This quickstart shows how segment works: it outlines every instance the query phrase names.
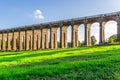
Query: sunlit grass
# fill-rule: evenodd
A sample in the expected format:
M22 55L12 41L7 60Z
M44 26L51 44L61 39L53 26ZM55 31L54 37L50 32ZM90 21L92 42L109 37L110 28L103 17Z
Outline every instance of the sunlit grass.
M42 79L53 80L62 80L60 79L67 80L91 80L89 79L96 80L100 80L98 79L105 80L109 80L107 79L115 80L120 79L119 74L120 76L120 45L114 45L112 46L97 46L91 47L73 48L66 49L48 50L29 51L15 52L0 52L0 80L29 80L33 79L38 80Z

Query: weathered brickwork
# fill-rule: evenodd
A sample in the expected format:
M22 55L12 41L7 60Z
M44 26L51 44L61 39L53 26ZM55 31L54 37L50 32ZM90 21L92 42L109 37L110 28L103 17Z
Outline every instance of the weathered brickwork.
M0 50L4 51L6 50L10 51L11 50L17 51L15 50L31 50L46 49L50 48L53 49L58 48L58 43L57 38L58 40L57 31L59 27L60 29L60 47L63 48L67 48L67 30L68 26L71 26L71 34L72 32L71 39L72 47L78 47L78 36L82 36L79 34L78 33L78 27L82 24L84 24L85 28L85 45L87 46L91 46L91 29L90 29L92 24L96 22L100 23L99 24L100 36L99 34L100 40L99 44L104 44L105 42L105 25L108 21L113 20L117 22L117 32L118 42L120 42L120 12L116 12L114 13L104 14L93 16L84 17L80 18L76 18L72 19L64 20L53 22L42 24L28 26L24 27L12 28L13 29L0 30ZM50 31L50 33L47 32ZM50 38L50 42L49 40Z

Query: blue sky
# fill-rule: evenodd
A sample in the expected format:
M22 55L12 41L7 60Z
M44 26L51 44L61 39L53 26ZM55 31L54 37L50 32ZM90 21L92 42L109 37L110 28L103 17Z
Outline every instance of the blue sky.
M107 13L113 12L120 11L120 0L0 0L0 29L12 28L13 27L22 26L26 25L37 24L47 22L59 20L72 18L88 16L93 15Z

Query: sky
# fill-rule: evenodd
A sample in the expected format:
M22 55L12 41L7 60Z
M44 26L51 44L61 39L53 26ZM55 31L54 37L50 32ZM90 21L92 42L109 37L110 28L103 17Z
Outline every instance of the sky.
M4 29L16 27L28 25L37 24L48 22L50 22L58 20L69 19L73 18L89 16L94 15L108 13L120 11L120 0L0 0L0 29ZM93 25L91 35L96 35L97 38L99 34L96 31L98 27L97 28L95 27L99 25L97 23ZM83 37L84 30L80 30L82 31L79 31L79 34L83 35L81 36L79 36L79 40L83 40L84 39ZM117 26L115 22L110 22L112 23L107 23L106 26ZM115 29L112 29L110 28L108 32L115 33L116 31L114 30L117 28L113 27ZM111 34L105 33L107 34L106 37L106 38ZM107 29L109 27L105 28ZM70 40L69 38L68 40Z

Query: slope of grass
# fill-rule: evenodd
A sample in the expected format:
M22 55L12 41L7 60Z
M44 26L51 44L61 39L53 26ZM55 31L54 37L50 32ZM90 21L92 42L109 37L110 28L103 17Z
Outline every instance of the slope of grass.
M51 50L47 50L31 51L13 52L0 52L0 80L120 80L120 45L114 45L112 46L97 46L91 47L73 48L67 49Z

